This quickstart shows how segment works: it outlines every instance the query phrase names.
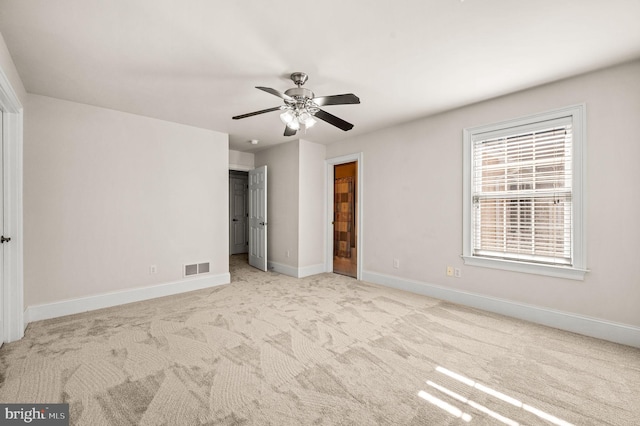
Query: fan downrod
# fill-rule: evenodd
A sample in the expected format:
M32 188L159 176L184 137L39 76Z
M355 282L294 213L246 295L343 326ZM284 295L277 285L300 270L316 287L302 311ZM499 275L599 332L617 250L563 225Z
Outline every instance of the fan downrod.
M306 73L302 72L295 72L290 75L291 80L299 87L305 84L305 83L308 79L308 75Z

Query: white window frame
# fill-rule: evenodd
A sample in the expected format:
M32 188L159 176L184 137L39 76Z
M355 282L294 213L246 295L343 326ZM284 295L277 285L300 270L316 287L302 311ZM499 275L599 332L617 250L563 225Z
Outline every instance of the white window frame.
M579 104L528 116L491 124L463 129L463 251L462 258L467 265L557 277L578 280L583 280L586 272L586 251L585 222L586 204L585 199L586 189L586 104ZM473 151L472 145L475 136L486 133L507 131L522 126L529 126L545 121L558 119L570 116L572 121L573 133L573 149L572 156L573 166L572 199L573 204L572 215L572 243L573 262L572 266L563 266L549 265L518 260L509 260L484 257L473 254L473 210L472 189L473 163L472 159Z

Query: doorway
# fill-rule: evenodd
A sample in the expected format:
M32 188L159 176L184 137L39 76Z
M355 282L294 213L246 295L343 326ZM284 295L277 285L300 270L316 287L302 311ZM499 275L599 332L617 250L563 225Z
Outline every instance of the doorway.
M248 253L249 236L248 211L248 172L240 171L229 171L229 255Z
M326 160L326 179L327 196L326 205L327 209L326 258L325 270L359 279L362 277L363 253L362 241L363 235L363 153L356 153Z
M267 260L267 165L247 171L229 170L229 252L231 265L231 256L238 255L236 261L241 258L252 266L266 272L268 269Z
M356 244L357 238L356 214L357 208L357 164L356 161L334 165L334 195L333 210L334 216L333 225L333 272L339 274L357 278L357 248Z

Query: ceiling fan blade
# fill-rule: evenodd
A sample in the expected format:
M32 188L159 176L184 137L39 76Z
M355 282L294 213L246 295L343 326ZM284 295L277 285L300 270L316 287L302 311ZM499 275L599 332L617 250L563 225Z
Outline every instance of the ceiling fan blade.
M261 114L278 110L282 109L279 105L278 107L275 107L258 111L253 112L245 114L232 117L233 120L241 119Z
M293 102L296 101L292 97L287 95L272 88L257 86L255 87L258 89L267 92L287 101Z
M322 120L339 128L344 131L351 130L354 126L354 125L321 109L319 109L314 116Z
M285 126L284 136L292 136L296 134L297 130L289 128L288 126Z
M344 94L328 96L317 97L312 99L315 104L319 106L333 105L354 104L360 104L360 99L355 95L351 93L347 94Z

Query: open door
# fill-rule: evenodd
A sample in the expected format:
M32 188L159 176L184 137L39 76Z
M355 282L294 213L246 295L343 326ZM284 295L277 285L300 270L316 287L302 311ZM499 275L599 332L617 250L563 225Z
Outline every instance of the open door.
M249 264L254 267L267 272L267 165L249 171Z
M23 252L22 247L23 221L22 197L23 191L22 178L23 164L22 160L23 142L23 108L8 80L3 77L0 81L0 111L2 123L0 131L2 143L0 161L0 195L2 202L0 209L2 227L0 235L5 237L0 240L0 280L0 341L9 342L19 340L24 336L23 273ZM0 75L4 76L3 71L0 66Z
M2 346L5 340L5 303L4 296L5 298L4 279L4 244L5 240L4 233L4 205L3 207L4 195L3 168L4 163L2 155L3 153L3 130L2 126L3 116L2 110L0 110L0 235L2 235L0 242L0 347Z

